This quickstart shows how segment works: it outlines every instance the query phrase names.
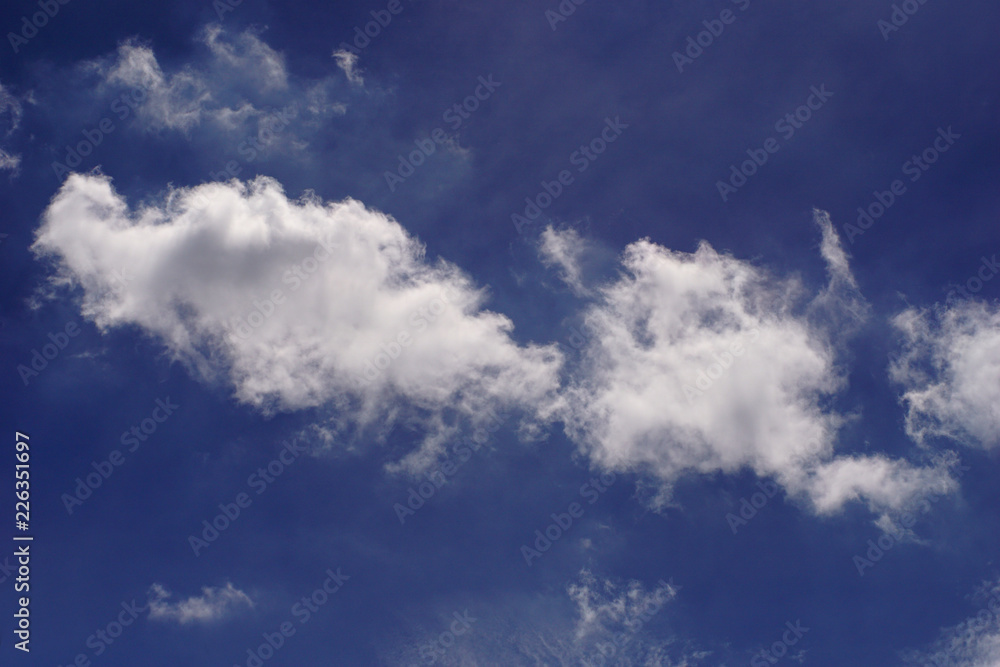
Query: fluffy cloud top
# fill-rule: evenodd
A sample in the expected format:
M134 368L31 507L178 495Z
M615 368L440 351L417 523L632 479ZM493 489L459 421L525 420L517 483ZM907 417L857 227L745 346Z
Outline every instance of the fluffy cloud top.
M313 198L289 201L276 181L262 177L250 183L217 183L173 191L163 203L132 212L106 176L70 175L46 211L32 250L57 262L60 281L82 287L82 313L104 330L131 325L160 340L174 357L188 363L202 379L222 377L233 385L237 399L268 412L333 404L365 424L388 419L401 402L420 411L443 430L451 427L444 414L484 420L486 410L522 409L545 419L555 406L561 358L554 346L519 346L509 337L514 326L507 317L482 309L486 296L453 264L425 259L423 246L392 219L353 200L325 204Z
M253 602L247 594L235 588L230 582L224 588L204 587L201 596L193 596L181 601L173 602L168 601L172 594L160 584L155 584L150 588L149 609L149 618L155 620L172 620L184 624L195 622L205 623L221 620L242 608L253 607Z
M824 406L826 401L844 387L844 377L836 364L835 323L862 318L867 308L857 291L845 254L827 216L819 211L815 217L823 233L821 252L828 265L830 283L811 303L803 304L803 289L797 280L775 278L750 263L719 253L705 242L692 254L675 252L645 240L631 244L624 253L625 276L603 287L583 318L588 338L582 369L568 393L565 418L568 433L604 469L647 469L662 481L665 501L675 480L686 472L712 473L751 468L760 476L774 476L789 492L807 497L818 512L833 512L851 499L863 499L876 510L898 509L922 494L950 489L953 483L945 468L918 468L880 456L835 458L835 439L842 418ZM562 247L574 241L565 237Z
M892 377L904 388L902 400L908 409L906 427L909 434L920 442L930 436L950 438L971 445L989 448L1000 447L1000 306L981 301L967 300L929 310L908 309L894 319L894 324L904 337L905 351L891 366Z

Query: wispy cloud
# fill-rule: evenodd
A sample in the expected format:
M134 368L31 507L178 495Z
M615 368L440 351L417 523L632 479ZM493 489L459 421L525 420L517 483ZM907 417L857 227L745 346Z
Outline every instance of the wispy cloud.
M203 587L201 595L174 602L169 601L173 594L159 584L153 584L149 592L149 617L154 620L164 620L175 621L181 624L214 622L224 619L244 608L253 608L253 602L247 594L228 583L223 587Z

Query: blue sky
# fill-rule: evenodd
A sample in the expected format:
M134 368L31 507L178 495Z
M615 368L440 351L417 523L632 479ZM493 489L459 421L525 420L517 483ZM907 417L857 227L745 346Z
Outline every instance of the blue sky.
M1000 281L998 217L1000 10L986 3L897 2L769 5L752 0L662 3L547 0L510 5L403 0L367 3L171 2L151 5L42 1L7 5L0 62L0 252L7 288L0 297L0 343L7 373L1 409L9 443L0 482L14 515L16 431L30 437L30 653L17 649L14 540L0 554L3 664L52 665L940 665L978 667L1000 664L1000 499L995 484L1000 440Z

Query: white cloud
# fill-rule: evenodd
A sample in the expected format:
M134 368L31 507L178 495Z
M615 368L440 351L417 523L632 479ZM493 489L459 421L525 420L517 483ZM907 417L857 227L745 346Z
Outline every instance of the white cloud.
M216 121L226 128L237 127L236 121L263 114L255 105L270 94L288 92L289 86L284 57L249 30L236 35L228 35L219 25L210 25L201 32L201 40L209 49L210 57L196 66L188 66L172 73L165 73L151 48L134 39L122 42L114 55L100 58L84 66L98 73L106 87L117 89L127 88L136 91L138 115L150 130L170 129L186 132L207 120Z
M352 84L359 85L363 85L364 81L357 66L358 66L359 58L358 54L342 49L333 52L332 55L335 59L339 68L344 72L347 78Z
M519 346L509 337L513 326L507 317L482 309L487 297L453 264L425 259L423 246L392 219L353 200L324 204L312 197L290 202L276 181L262 177L250 183L215 183L173 191L164 203L131 211L104 175L70 175L45 212L33 249L40 256L52 256L60 270L56 281L82 287L82 313L104 330L131 325L159 340L201 379L225 378L239 400L267 412L329 405L355 417L361 425L390 424L401 403L421 413L429 430L424 453L411 461L415 467L430 461L457 418L475 423L487 419L486 409L513 410L547 421L556 405L561 358L555 346Z
M867 318L870 312L870 308L860 291L849 265L849 257L843 247L827 212L816 209L814 213L814 220L821 230L822 236L820 252L827 266L828 283L824 288L809 304L809 316L814 323L830 331L838 331L841 335L853 333Z
M597 464L605 469L650 471L662 484L658 502L669 501L671 485L684 473L734 472L748 467L761 476L772 476L792 494L808 498L817 512L833 512L852 499L864 499L874 511L898 509L922 495L954 486L946 467L918 468L880 456L835 458L835 439L843 418L825 405L847 384L836 362L837 321L862 319L867 308L857 291L843 252L826 215L818 212L817 220L824 235L822 253L828 264L830 283L811 303L802 304L804 291L798 280L776 278L749 263L717 252L705 242L692 254L672 251L644 239L628 246L623 261L627 274L601 289L584 316L587 337L581 368L567 394L566 431Z
M207 27L202 35L204 41L218 61L226 64L235 70L256 81L262 89L288 89L288 80L284 56L273 49L252 32L248 30L229 40L221 26L215 24Z
M253 602L247 594L235 588L230 582L224 588L212 587L202 587L202 596L193 596L177 602L168 602L173 595L160 584L153 584L149 592L149 618L155 620L172 620L184 624L195 622L204 623L221 620L235 613L241 608L253 608Z
M584 285L583 264L585 256L590 252L590 244L574 229L556 230L550 226L544 229L541 236L539 249L543 263L548 267L558 267L560 279L568 285L575 295L582 296L590 294L590 290Z
M21 159L20 155L8 153L5 149L0 148L0 170L4 169L9 170L16 171L20 165Z
M981 301L967 300L929 310L908 309L894 319L894 324L904 337L905 350L890 366L891 377L904 389L902 400L907 407L906 429L911 436L922 443L927 437L946 437L970 445L989 449L1000 446L1000 306Z

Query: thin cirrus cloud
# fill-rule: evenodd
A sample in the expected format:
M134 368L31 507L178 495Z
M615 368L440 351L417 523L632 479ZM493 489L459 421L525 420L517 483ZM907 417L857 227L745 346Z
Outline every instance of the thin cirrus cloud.
M343 114L344 101L332 99L336 86L330 78L306 81L292 80L287 70L284 55L274 50L252 29L234 35L218 25L210 24L200 31L197 42L207 47L207 53L192 64L173 71L164 71L151 46L133 38L122 42L115 52L81 64L83 71L97 76L101 94L129 95L145 130L151 131L170 130L186 133L203 124L210 123L223 130L244 129L247 123L261 120L268 108L293 104L317 117Z
M635 580L626 582L597 577L585 568L561 589L545 595L525 598L516 594L494 600L477 608L464 604L454 604L465 616L474 619L469 628L444 647L439 640L441 631L449 627L450 613L443 611L441 625L405 638L392 647L383 649L382 662L389 664L413 664L433 656L442 664L515 664L586 665L593 664L704 665L712 653L693 646L670 632L671 607L681 587L662 579L648 587Z
M624 275L600 289L583 314L585 337L581 364L566 392L563 416L568 435L603 469L647 471L661 482L655 505L669 502L673 485L684 473L733 473L744 468L777 480L791 495L807 499L817 513L833 513L852 500L863 500L874 512L896 511L926 494L952 491L956 485L945 466L920 467L884 456L837 456L837 432L845 418L825 406L847 383L836 359L845 322L857 327L869 311L850 272L846 255L826 213L815 212L823 237L820 251L828 266L829 284L809 301L799 280L777 278L750 263L718 252L704 241L694 253L675 252L644 239L629 245L623 256ZM547 246L560 248L559 257L572 258L574 237L568 236ZM579 280L578 273L559 264L571 283Z
M511 339L512 323L507 317L483 309L487 294L451 263L426 259L423 246L389 217L352 200L325 204L313 198L290 201L275 180L262 177L248 183L216 183L172 191L162 204L132 211L104 175L70 175L46 211L32 250L53 259L58 268L57 281L82 288L82 312L104 330L132 325L160 340L170 353L205 381L221 378L231 385L238 400L268 413L331 405L365 425L390 423L400 404L420 411L429 430L423 446L403 463L417 468L430 462L457 426L443 415L456 413L466 426L487 418L487 410L521 412L524 426L548 420L556 404L561 356L554 345L519 345Z
M332 56L335 60L337 65L344 73L347 78L353 85L364 85L364 80L358 67L359 58L358 54L342 49L333 51Z
M0 83L0 128L3 132L3 138L7 139L19 126L23 113L23 109L19 100L13 95ZM21 162L20 155L11 153L0 144L0 170L6 170L17 172Z
M904 351L891 365L891 376L903 389L902 401L907 408L906 431L920 443L932 437L942 437L961 442L969 446L993 449L1000 447L1000 305L970 299L957 301L929 309L908 309L892 320L903 337Z
M183 625L191 623L206 623L219 621L236 614L239 610L253 607L254 603L246 593L234 587L230 582L224 587L203 587L201 596L193 596L174 602L169 601L173 594L160 584L152 584L149 593L149 618L153 620L168 621L175 621Z

